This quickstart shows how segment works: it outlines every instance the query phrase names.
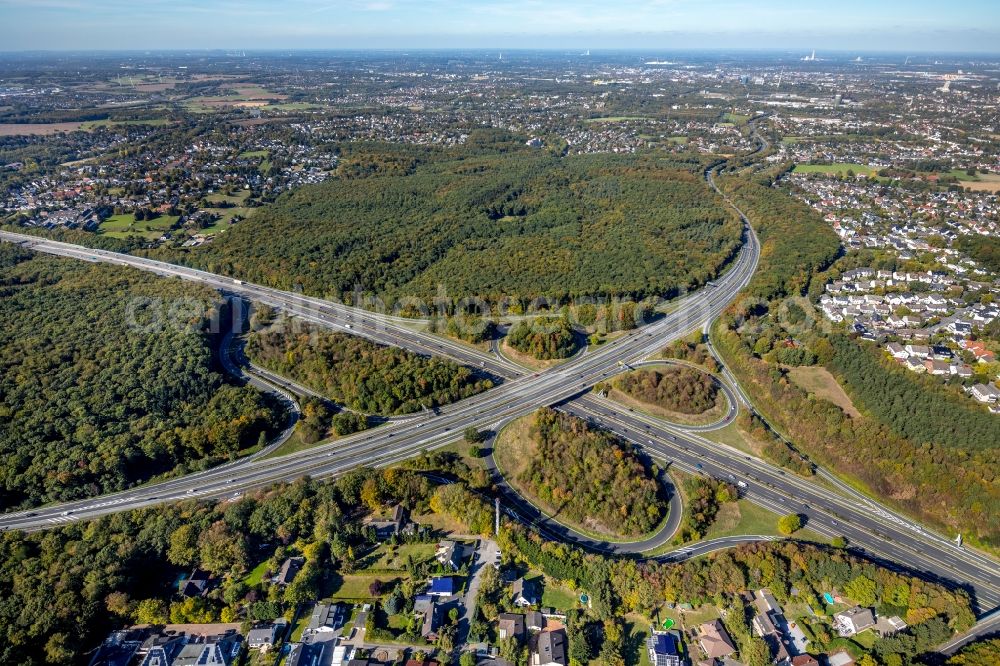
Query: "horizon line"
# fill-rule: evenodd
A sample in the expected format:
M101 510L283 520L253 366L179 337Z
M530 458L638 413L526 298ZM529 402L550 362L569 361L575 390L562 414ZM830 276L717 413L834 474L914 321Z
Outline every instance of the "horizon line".
M763 47L742 46L688 47L593 47L582 44L553 47L505 47L501 45L487 46L420 46L380 47L376 46L336 47L310 47L294 46L254 47L232 46L190 47L119 48L89 47L63 48L0 49L0 55L18 54L79 53L83 54L116 53L210 53L240 51L251 53L299 52L388 52L393 53L419 51L428 52L480 51L485 52L501 50L512 53L523 52L529 53L536 52L560 53L575 49L587 49L593 54L635 53L652 51L669 52L708 53L730 51L761 53L785 53L812 49L812 46ZM816 48L817 52L833 54L932 55L948 56L987 55L1000 57L1000 51L972 50L967 51L915 49L886 49Z

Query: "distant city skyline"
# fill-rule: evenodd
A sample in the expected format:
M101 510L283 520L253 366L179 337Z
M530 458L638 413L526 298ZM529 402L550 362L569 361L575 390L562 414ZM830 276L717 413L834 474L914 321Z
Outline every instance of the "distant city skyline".
M621 2L586 0L290 0L279 3L266 0L0 0L0 51L70 49L147 49L498 48L685 49L696 48L841 50L1000 53L1000 4L990 0L972 0L945 5L927 0L842 0L836 3L810 3L799 0L772 0L763 4L741 0L628 0Z

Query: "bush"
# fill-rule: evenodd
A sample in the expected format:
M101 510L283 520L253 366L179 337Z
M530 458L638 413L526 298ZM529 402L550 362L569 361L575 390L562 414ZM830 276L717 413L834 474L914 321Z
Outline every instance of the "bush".
M778 531L785 535L790 535L802 528L802 518L797 514L789 514L780 518L778 522Z
M472 426L469 427L464 430L464 438L467 443L477 444L483 442L487 438L487 433L483 432Z
M576 336L568 319L564 317L541 317L532 321L522 320L510 331L507 337L508 344L516 350L542 360L561 359L570 357L576 350Z

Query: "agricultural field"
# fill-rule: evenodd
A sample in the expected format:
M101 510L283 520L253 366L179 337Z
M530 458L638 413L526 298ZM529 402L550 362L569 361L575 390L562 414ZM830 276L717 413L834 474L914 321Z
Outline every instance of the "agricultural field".
M977 174L977 176L971 178L962 172L962 175L958 176L962 186L970 190L996 193L1000 192L1000 174Z
M100 128L110 128L120 126L142 126L161 127L170 124L172 121L166 118L152 118L150 119L119 120L109 119L82 122L80 129L86 131L91 131Z
M150 240L155 240L171 229L179 220L179 216L166 216L162 215L150 220L136 221L133 214L128 213L109 217L102 222L98 228L98 233L104 235L115 238L125 238L136 235L142 236Z
M744 125L749 121L750 117L749 115L732 113L733 112L727 112L723 118L724 122L730 123L737 126Z
M870 177L877 174L878 169L864 165L852 163L837 163L833 164L799 164L795 166L794 173L821 173L829 175L842 176L847 176L848 172L850 171L857 175L863 174Z
M831 373L822 366L798 366L788 368L788 373L793 382L804 390L822 399L828 400L839 407L851 417L858 418L861 414L850 398Z
M80 130L84 122L62 122L58 123L0 123L0 136L48 136L60 133L71 132Z

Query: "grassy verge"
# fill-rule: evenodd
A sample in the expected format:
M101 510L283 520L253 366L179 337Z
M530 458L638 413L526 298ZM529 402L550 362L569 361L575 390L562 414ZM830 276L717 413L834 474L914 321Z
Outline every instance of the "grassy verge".
M548 369L565 362L569 359L551 359L547 360L537 359L530 355L519 351L509 345L505 337L498 348L501 355L513 362L529 369L539 371Z
M721 428L701 433L699 434L706 439L730 446L746 453L757 455L758 453L753 443L738 427L735 422L733 422Z
M330 598L334 600L354 601L359 600L369 600L374 598L370 592L370 586L377 580L384 584L386 588L391 587L394 581L407 576L403 575L379 574L345 574L340 584L334 591Z
M262 458L269 459L276 458L296 453L317 447L321 445L336 441L337 437L326 438L312 443L308 443L303 440L301 436L298 427L286 441L273 451Z

